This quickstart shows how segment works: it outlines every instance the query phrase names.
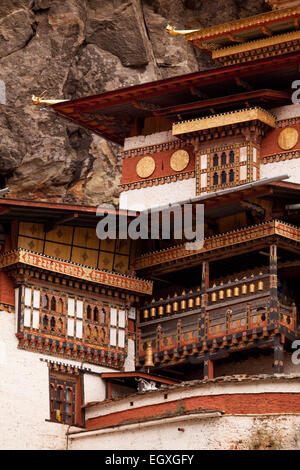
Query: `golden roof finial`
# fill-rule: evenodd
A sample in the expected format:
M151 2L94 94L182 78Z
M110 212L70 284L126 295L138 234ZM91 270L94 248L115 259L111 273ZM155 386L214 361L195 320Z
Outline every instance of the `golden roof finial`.
M45 104L52 105L67 101L69 100L49 100L43 99L46 93L46 91L45 91L38 97L32 94L32 101L34 105L40 105Z
M172 26L169 25L169 23L166 27L166 32L171 35L175 35L184 36L188 34L193 33L199 31L199 29L191 30L177 30Z

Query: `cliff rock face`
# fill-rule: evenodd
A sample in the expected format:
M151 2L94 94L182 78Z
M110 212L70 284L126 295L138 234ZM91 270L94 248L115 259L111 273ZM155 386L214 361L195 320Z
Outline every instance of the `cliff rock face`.
M22 0L9 0L0 3L0 182L4 177L9 190L8 197L93 205L105 202L117 202L121 168L118 147L61 119L45 107L34 107L31 102L31 94L40 95L45 89L48 98L58 98L70 99L200 70L210 66L209 60L181 39L167 35L163 30L168 23L178 28L204 27L245 16L250 16L267 10L264 0L121 0Z

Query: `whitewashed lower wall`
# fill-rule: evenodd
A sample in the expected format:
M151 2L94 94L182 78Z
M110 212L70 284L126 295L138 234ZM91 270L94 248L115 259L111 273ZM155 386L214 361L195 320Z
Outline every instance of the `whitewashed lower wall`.
M161 185L126 191L121 193L119 203L120 209L137 210L139 211L175 203L192 198L196 197L196 182L195 178L168 183Z
M210 381L206 383L196 383L192 387L189 382L178 387L174 386L166 390L167 398L163 390L149 391L145 393L139 393L113 401L109 401L95 404L86 410L86 419L89 419L120 412L130 409L138 409L147 406L162 404L178 400L182 400L198 396L208 396L224 394L228 395L241 394L268 393L300 393L300 376L297 374L293 374L298 376L298 379L274 380L268 377L258 380L236 380L238 381L219 379L222 381Z
M46 363L41 361L40 358L80 366L80 362L39 354L18 349L18 343L15 333L15 314L0 311L0 438L0 449L51 449L66 449L66 431L68 426L44 421L49 419L49 370ZM85 403L102 400L105 398L105 384L99 376L84 373L84 399ZM83 363L82 367L98 373L114 371L114 370Z
M0 422L0 449L64 449L66 444L65 432L68 427L60 424L45 422L49 417L49 375L47 364L41 362L38 354L17 350L17 339L15 335L15 315L0 310L0 401L1 405Z
M121 430L102 431L97 433L81 434L80 437L70 436L69 443L69 448L73 450L113 450L117 456L117 450L216 450L239 449L249 449L257 435L262 435L262 441L274 440L274 445L282 448L295 450L300 448L300 415L270 416L225 416L209 418L204 418L198 415L198 417L184 417L180 420L166 420L154 421L150 424L129 426L125 429Z
M203 449L207 450L222 449L245 449L252 448L254 442L258 440L264 447L272 444L273 448L300 449L300 413L238 414L223 414L216 409L185 415L171 416L163 415L157 419L111 427L112 428L79 431L71 427L69 435L69 448L74 450L87 449L126 450L174 450ZM97 404L89 408L87 418L113 414L130 409L136 409L136 417L140 416L137 410L141 407L165 404L167 409L168 402L180 401L191 398L228 395L228 402L241 394L249 394L254 395L287 393L288 401L293 402L293 394L300 394L300 374L271 376L239 376L222 379L210 380L206 382L196 381L170 387L166 389L141 393L115 400Z
M300 184L300 158L296 159L293 159L285 161L277 162L273 163L263 164L260 167L260 175L261 179L264 178L270 178L278 176L287 175L289 176L289 179L285 180L285 182L296 183Z

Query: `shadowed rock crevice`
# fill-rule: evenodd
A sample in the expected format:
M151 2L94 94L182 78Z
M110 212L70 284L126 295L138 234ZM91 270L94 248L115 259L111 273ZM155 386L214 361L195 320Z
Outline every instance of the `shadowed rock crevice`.
M118 186L120 182L121 166L119 147L64 120L45 107L34 107L31 102L31 94L39 95L45 90L47 98L70 99L209 68L213 64L207 56L194 49L181 38L167 35L164 30L168 23L178 28L187 28L203 27L266 11L264 0L216 0L212 3L205 0L56 0L13 0L0 3L0 79L6 84L6 103L0 105L0 175L5 175L6 182L10 190L7 197L96 205L105 202L118 202Z

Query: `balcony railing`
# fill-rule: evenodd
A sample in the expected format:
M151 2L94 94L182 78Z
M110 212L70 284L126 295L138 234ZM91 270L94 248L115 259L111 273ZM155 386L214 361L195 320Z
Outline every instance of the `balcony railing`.
M174 295L158 301L154 299L141 309L139 326L140 330L138 341L138 358L142 364L149 341L152 346L152 350L156 358L163 353L163 358L167 360L169 358L176 359L176 351L184 349L186 354L192 355L198 351L199 343L206 341L219 342L228 336L234 345L236 334L257 331L263 336L271 323L270 306L271 299L270 290L270 274L265 272L260 272L250 275L242 275L240 279L216 281L204 293L199 287L187 292L183 291L180 295ZM297 312L295 303L289 306L277 301L278 318L275 322L291 331L298 331Z
M226 336L258 329L262 329L270 324L270 316L268 307L269 297L264 296L253 306L249 303L240 308L233 310L228 308L225 315L217 315L214 309L206 313L204 335L200 329L200 315L193 315L184 319L178 318L170 318L165 322L163 328L160 322L155 329L141 329L138 349L139 353L139 359L143 360L149 342L151 343L153 354L161 352L168 356L168 351L178 348L186 347L187 351L192 355L197 351L196 344L203 340L215 340ZM297 330L297 310L295 304L291 307L278 303L278 308L279 316L278 323L293 331Z
M214 283L212 287L207 290L207 299L208 305L215 305L224 304L235 300L239 301L249 297L252 298L261 293L269 291L270 279L270 275L261 273L256 276L253 275L249 277L244 276L242 279L238 279L221 282L218 286ZM186 293L185 289L180 295L175 294L174 296L165 299L161 298L158 301L153 299L151 303L146 305L141 308L141 315L140 319L141 323L160 318L168 317L176 314L201 309L201 296L203 293L199 287Z

